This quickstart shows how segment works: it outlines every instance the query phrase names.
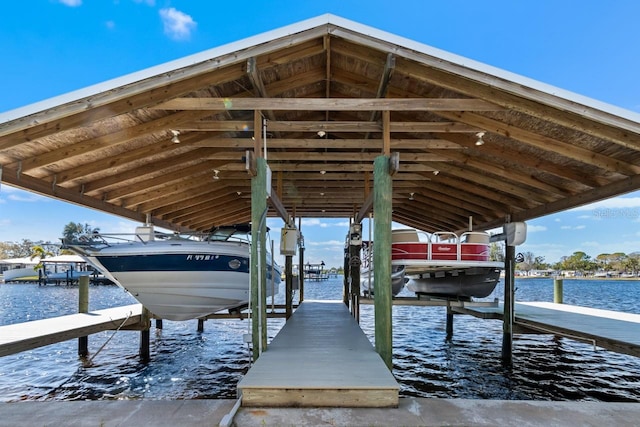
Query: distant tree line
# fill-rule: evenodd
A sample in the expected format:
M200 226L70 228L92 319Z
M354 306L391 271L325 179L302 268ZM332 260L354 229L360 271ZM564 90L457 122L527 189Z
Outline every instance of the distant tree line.
M71 253L67 250L61 249L61 242L37 241L33 241L28 239L23 239L19 242L12 242L10 241L0 242L0 259L31 257L39 256L40 258L45 257ZM69 241L77 240L84 235L90 235L100 230L92 227L88 224L69 222L64 228L62 234L62 239Z
M528 273L533 270L573 271L588 275L599 271L625 273L637 275L640 271L640 251L629 254L618 252L611 254L604 253L592 258L584 252L578 251L568 256L564 256L555 264L546 263L543 256L537 256L531 252L522 253L524 260L516 265L517 269ZM21 242L0 242L0 259L40 256L43 257L71 253L62 249L60 243L55 243L40 241L35 242L24 238ZM72 241L77 240L83 236L88 236L100 231L86 224L70 222L63 228L62 237L63 241ZM504 244L500 242L492 242L490 246L490 259L494 261L504 261ZM342 266L336 269L338 273L342 273Z
M602 253L593 258L582 251L576 251L571 255L561 257L560 261L551 264L543 262L545 257L537 256L530 252L523 253L524 261L518 264L517 269L527 272L536 270L574 271L584 275L592 275L598 272L609 272L630 274L637 275L640 271L640 252L636 252L629 254L619 252L612 254Z

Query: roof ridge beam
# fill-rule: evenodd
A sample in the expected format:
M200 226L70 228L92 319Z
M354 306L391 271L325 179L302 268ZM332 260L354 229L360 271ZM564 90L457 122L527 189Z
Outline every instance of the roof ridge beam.
M152 107L150 109L168 110L215 111L240 110L271 110L294 111L323 111L327 110L332 111L502 111L504 108L490 102L479 99L467 98L386 98L380 99L370 98L223 98L175 98Z

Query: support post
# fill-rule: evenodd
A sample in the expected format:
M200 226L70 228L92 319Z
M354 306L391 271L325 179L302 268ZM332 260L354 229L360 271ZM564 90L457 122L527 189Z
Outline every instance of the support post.
M150 336L151 314L147 308L143 306L142 314L141 319L142 326L140 340L139 355L142 362L145 363L150 360Z
M292 298L293 289L292 262L292 256L285 256L285 315L287 320L291 317L292 313Z
M361 253L362 237L362 227L360 223L354 223L350 225L349 244L349 253L350 283L350 298L352 307L352 313L355 319L359 322L359 308L360 286L360 273L361 261L360 257Z
M78 313L88 313L89 309L89 277L85 276L81 276L79 279L79 306ZM78 337L78 355L85 358L88 354L88 336Z
M563 281L564 280L559 277L555 277L554 280L554 303L561 304L563 304Z
M503 330L502 355L502 361L504 365L511 365L512 361L513 328L514 316L514 296L515 266L515 246L505 245L505 278L504 301Z
M155 324L156 329L162 330L163 328L163 323L162 319L156 319Z
M266 321L266 226L266 217L267 203L266 184L266 162L264 158L256 158L256 164L257 174L251 180L252 189L251 212L252 227L251 236L252 240L250 273L251 279L251 302L253 358L255 362L266 347L267 336Z
M449 340L452 338L453 334L453 325L454 315L452 310L450 306L447 306L446 311L446 339Z
M300 233L300 241L301 243L299 247L299 269L298 267L299 275L299 290L298 288L299 296L299 303L302 303L304 300L304 254L305 248L304 243L304 239L301 226L302 219L300 216L299 220L298 229Z
M343 275L343 302L349 309L350 305L350 267L349 262L350 256L348 240L345 243L344 252Z
M198 319L197 332L199 333L203 333L204 331L204 319Z
M374 234L375 249L373 257L375 290L374 295L375 330L375 348L389 369L392 370L392 315L391 270L391 252L392 234L391 230L392 212L392 179L389 172L389 156L377 156L374 161L374 219L375 223Z

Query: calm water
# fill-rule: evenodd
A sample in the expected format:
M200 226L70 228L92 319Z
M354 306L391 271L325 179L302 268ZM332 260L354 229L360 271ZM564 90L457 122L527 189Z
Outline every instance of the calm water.
M394 374L400 383L402 396L501 399L640 401L640 359L610 352L567 339L544 335L515 336L514 345L514 363L512 368L505 368L500 364L502 325L499 321L476 319L470 316L455 316L453 340L445 339L445 309L441 307L394 307ZM250 327L248 320L226 320L206 321L204 333L197 333L197 320L182 322L165 321L163 330L151 330L151 363L142 365L138 359L139 332L121 331L94 357L92 365L87 367L76 356L78 341L74 340L0 358L0 401L39 400L235 398L235 385L249 367L250 354L241 337ZM77 287L0 284L0 324L9 324L74 313L77 309ZM640 314L640 281L595 281L565 280L564 285L564 302ZM551 279L516 280L516 300L521 301L553 301L553 284ZM135 303L131 296L116 286L92 286L90 292L90 310ZM320 283L306 283L305 299L342 299L342 278ZM371 306L362 306L361 326L373 343L373 310ZM114 332L105 332L89 337L89 350L94 355ZM269 319L269 334L272 339L284 323L279 319ZM502 298L503 291L500 285L488 299ZM282 293L276 297L276 304L284 299Z

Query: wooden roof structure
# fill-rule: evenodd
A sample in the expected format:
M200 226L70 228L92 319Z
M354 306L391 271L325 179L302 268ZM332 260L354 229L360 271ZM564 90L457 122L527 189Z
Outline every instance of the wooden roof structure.
M285 209L297 217L354 217L368 198L373 184L373 159L383 153L398 153L400 168L393 178L393 220L425 231L465 229L471 216L476 229L500 226L507 216L518 222L640 189L640 115L626 111L331 15L325 15L19 109L0 114L0 159L2 183L143 222L150 216L152 223L175 230L205 231L216 225L250 221L251 181L246 169L246 152L266 146L273 188Z

